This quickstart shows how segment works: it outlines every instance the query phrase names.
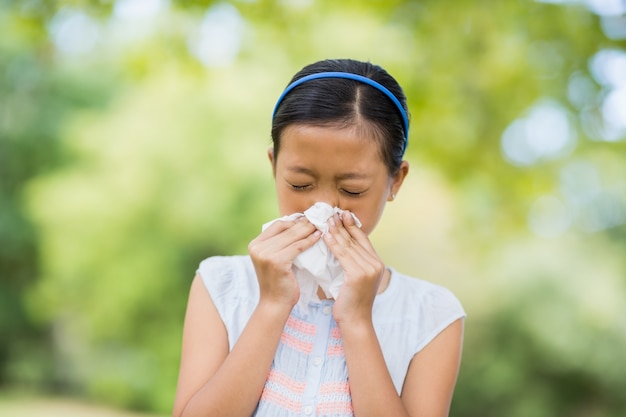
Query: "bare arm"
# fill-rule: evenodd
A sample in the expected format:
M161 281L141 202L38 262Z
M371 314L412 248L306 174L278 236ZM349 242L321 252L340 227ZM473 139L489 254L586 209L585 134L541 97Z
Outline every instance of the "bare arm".
M249 249L259 282L260 300L233 349L229 353L228 334L219 314L200 277L196 276L191 288L183 332L183 342L180 374L173 413L174 417L251 416L259 400L286 321L293 306L299 298L299 290L291 269L294 258L317 241L320 235L308 221L276 222L250 243Z
M227 333L217 311L200 278L196 276L192 285L184 328L182 356L179 380L173 416L248 416L252 414L258 402L277 347L284 324L289 314L289 309L277 307L270 303L260 303L253 313L239 340L229 355Z
M372 306L380 280L384 273L384 265L376 254L367 237L354 223L351 217L344 212L343 221L337 217L331 222L330 233L325 235L327 244L344 269L345 278L343 286L335 305L333 313L340 329L343 341L355 417L379 416L446 417L448 413L460 362L463 322L459 320L449 326L414 357L409 368L401 397L397 393L386 365L372 321Z
M447 417L460 363L463 326L463 320L459 319L445 329L412 359L405 381L401 397L398 396L388 371L373 327L355 328L342 332L355 413L356 417L371 416Z
M384 415L390 417L408 417L409 415L394 386L383 356L373 325L365 324L357 326L353 325L341 331L344 347L354 411L356 417L377 416Z
M423 349L414 356L405 379L402 394L402 399L411 416L426 416L441 417L448 416L461 361L464 326L464 319L458 319L445 329Z

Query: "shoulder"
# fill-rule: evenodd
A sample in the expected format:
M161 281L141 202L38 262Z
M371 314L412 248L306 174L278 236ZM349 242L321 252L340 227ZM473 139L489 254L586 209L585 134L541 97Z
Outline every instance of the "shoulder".
M409 276L392 269L392 276L388 288L376 299L388 308L408 308L416 312L426 312L433 309L438 310L450 310L463 312L463 308L458 298L447 288L441 285L428 281L414 277Z
M461 302L451 290L441 285L432 282L417 278L408 276L394 271L394 277L400 290L395 293L400 296L403 302L419 307L422 313L436 314L439 312L453 312L465 315ZM414 303L417 299L418 303Z
M402 274L392 268L392 275L388 287L376 297L374 305L373 316L374 324L384 357L393 381L398 393L402 391L403 384L408 371L409 365L416 354L421 351L441 333L455 321L465 316L463 308L456 296L449 290L443 286Z
M255 273L249 256L215 256L204 259L198 266L197 273L201 278L205 286L213 298L221 298L229 295L243 296L248 295L254 297L258 286Z
M197 272L211 298L226 329L230 348L235 344L246 325L258 301L259 295L258 283L251 260L248 256L215 256L203 260L200 264Z
M425 280L409 276L392 270L392 277L388 288L377 299L378 312L382 322L389 321L402 322L407 331L415 335L416 350L420 350L424 346L439 333L457 319L465 317L466 314L461 303L454 293L445 287Z

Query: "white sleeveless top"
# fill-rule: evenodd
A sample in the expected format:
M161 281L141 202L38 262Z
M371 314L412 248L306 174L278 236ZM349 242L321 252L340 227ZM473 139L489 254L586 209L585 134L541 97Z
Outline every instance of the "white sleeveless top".
M353 417L347 371L340 332L332 316L333 300L324 300L317 303L310 303L307 313L295 305L286 324L255 415L277 417L306 416ZM373 324L389 371L397 392L401 392L411 359L439 333L457 319L465 317L465 313L458 299L446 288L426 281L406 276L391 269L391 277L388 287L375 298L373 309ZM259 300L259 291L257 278L249 256L230 256L226 257L211 257L201 262L198 271L227 329L230 349L234 346Z

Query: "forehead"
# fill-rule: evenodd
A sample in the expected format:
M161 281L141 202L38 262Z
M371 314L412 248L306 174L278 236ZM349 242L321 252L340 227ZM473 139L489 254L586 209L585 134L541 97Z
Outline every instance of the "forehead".
M378 149L379 143L376 139L359 128L353 127L342 128L338 127L299 125L294 125L286 128L281 136L281 144L276 163L285 168L302 167L312 163L321 169L333 169L349 172L365 172L380 166L385 166Z

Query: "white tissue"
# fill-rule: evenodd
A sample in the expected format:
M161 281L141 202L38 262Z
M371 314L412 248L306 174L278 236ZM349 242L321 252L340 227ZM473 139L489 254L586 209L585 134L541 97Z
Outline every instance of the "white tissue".
M298 304L303 311L307 312L309 302L320 302L317 292L320 286L327 297L337 298L344 279L343 269L338 261L330 251L322 238L311 247L296 257L293 263L293 270L300 289L300 297ZM343 210L323 202L318 202L302 213L296 213L273 220L263 225L262 230L266 229L269 225L278 220L289 221L305 216L314 226L324 234L328 231L329 227L327 220L336 213L342 214ZM361 227L359 219L352 213L356 226Z

